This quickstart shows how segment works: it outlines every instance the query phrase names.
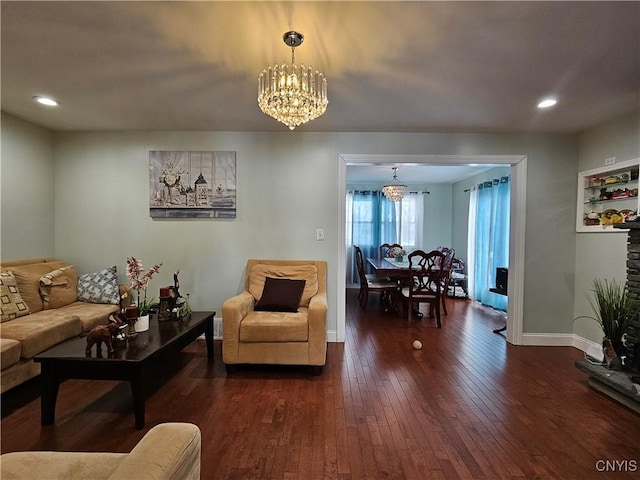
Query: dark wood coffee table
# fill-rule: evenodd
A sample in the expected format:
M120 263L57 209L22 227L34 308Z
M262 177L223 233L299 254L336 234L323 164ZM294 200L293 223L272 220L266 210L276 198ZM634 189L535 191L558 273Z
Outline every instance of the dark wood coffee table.
M145 379L151 366L169 352L180 350L204 333L206 342L208 359L213 360L213 320L216 312L193 312L190 318L182 321L172 321L158 322L156 317L150 321L149 331L139 333L136 338L127 340L127 346L117 347L112 355L108 355L105 345L102 349L102 357L97 357L95 345L89 357L85 355L86 341L84 337L70 340L56 346L34 357L34 361L41 363L41 383L42 387L41 410L41 425L49 425L54 423L56 402L60 382L67 379L120 380L131 382L136 428L143 429L145 422Z

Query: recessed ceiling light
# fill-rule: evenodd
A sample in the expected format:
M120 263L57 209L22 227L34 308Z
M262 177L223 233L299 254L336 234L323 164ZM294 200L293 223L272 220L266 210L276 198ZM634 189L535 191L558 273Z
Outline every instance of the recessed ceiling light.
M539 108L549 108L557 104L557 100L553 98L548 98L539 102L537 106Z
M52 98L43 96L34 96L33 99L37 102L43 105L50 106L59 106L60 102Z

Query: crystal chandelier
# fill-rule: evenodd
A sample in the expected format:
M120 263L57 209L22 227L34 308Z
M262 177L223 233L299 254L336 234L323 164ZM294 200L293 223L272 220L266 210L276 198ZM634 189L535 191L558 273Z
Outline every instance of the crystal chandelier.
M270 66L258 76L258 104L263 113L272 117L288 126L291 130L300 125L321 116L325 112L328 103L327 94L327 81L323 74L317 71L313 72L311 67L305 68L303 64L299 67L295 64L294 51L295 47L301 45L304 39L303 34L291 30L283 35L283 40L285 44L291 47L291 65L278 65Z
M386 198L391 201L400 201L404 196L407 192L407 186L399 183L397 176L397 167L393 167L394 172L393 179L391 183L386 185L381 189Z

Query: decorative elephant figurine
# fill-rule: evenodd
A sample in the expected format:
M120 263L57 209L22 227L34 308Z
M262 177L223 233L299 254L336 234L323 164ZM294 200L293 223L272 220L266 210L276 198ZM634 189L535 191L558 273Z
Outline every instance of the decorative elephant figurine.
M87 356L91 356L91 350L94 344L96 345L96 353L99 358L101 355L101 351L102 343L105 343L109 354L113 353L114 351L112 340L112 336L116 333L123 324L121 320L122 314L119 313L114 315L110 315L108 325L98 325L91 330L86 337L87 345L85 352Z

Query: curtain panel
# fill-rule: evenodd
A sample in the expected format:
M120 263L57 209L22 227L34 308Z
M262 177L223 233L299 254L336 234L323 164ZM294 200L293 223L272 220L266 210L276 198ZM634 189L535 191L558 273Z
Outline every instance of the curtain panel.
M346 224L347 274L347 284L358 283L358 277L352 245L360 246L364 257L377 257L379 246L384 243L397 243L396 212L395 203L387 200L381 191L372 190L368 191L355 190L347 193L346 210L347 226Z
M506 176L481 183L471 189L469 205L468 252L467 258L469 278L469 290L471 298L484 304L506 312L508 300L506 296L493 293L488 290L496 286L496 268L501 267L508 268L509 246L510 181L510 177Z

